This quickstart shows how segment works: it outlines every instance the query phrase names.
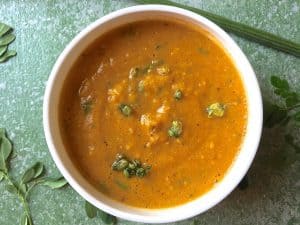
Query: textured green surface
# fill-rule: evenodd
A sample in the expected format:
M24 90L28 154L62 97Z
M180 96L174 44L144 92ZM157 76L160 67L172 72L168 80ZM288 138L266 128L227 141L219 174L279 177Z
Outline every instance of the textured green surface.
M0 126L8 128L10 138L14 141L18 156L13 161L13 171L15 176L19 176L26 165L30 165L39 160L45 163L50 174L55 175L59 173L54 164L47 149L42 127L42 106L44 90L48 76L57 57L71 39L88 24L110 12L134 4L134 2L125 0L115 1L87 0L83 1L69 0L56 0L50 1L29 0L25 1L11 0L0 0L0 20L16 28L15 32L17 37L11 48L17 50L18 56L12 59L7 64L0 64L0 113L1 117ZM270 130L264 130L262 141L256 158L249 172L249 188L243 192L237 189L218 205L204 214L177 224L222 224L226 225L273 224L284 224L293 225L300 224L300 163L292 149L283 143L284 132L291 132L295 136L299 136L300 130L291 127L285 130L277 128ZM239 0L191 0L183 2L274 33L295 41L300 42L300 0ZM93 224L101 224L100 218L90 220L85 216L83 199L69 187L61 190L53 191L43 187L39 187L32 193L31 204L35 225L45 225L62 224L66 225ZM248 57L253 66L261 86L264 98L275 101L269 82L269 77L273 74L277 74L288 79L294 88L300 91L300 59L269 49L233 36ZM21 210L17 200L4 190L4 186L0 183L0 224L7 225L13 225L18 224ZM120 220L119 224L130 224L132 223Z

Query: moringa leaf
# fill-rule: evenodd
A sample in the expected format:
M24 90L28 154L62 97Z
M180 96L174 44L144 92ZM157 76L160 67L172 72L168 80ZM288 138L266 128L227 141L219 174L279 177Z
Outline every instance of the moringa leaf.
M41 182L42 185L47 186L53 189L57 189L61 188L67 184L67 181L63 178L65 177L61 177L57 178L44 178Z
M0 46L0 58L3 54L4 56L5 51L6 52L8 48L7 44L6 46Z
M274 127L277 124L279 124L285 120L288 116L288 111L285 109L283 109L276 105L268 105L267 108L268 108L267 111L269 111L265 114L264 125L265 127L270 128Z
M27 169L23 175L21 181L23 184L29 183L29 182L33 180L35 175L35 171L33 167L32 167L28 169Z
M0 170L5 171L7 171L7 161L12 151L12 146L10 140L6 138L5 129L1 129L0 132L0 166Z
M271 76L271 84L275 87L279 89L289 90L289 86L288 82L284 79L282 79L277 76Z
M33 166L26 170L24 174L23 175L22 179L21 179L23 184L29 183L30 182L36 178L37 178L43 173L44 169L44 167L42 163L40 162L38 162L33 165Z
M0 128L0 137L1 137L5 136L6 132L4 128Z
M17 52L13 50L9 50L5 52L0 58L0 63L2 63L8 60L8 59L17 55Z
M91 218L95 218L97 216L98 208L97 208L93 205L87 201L85 201L85 211L88 217Z
M109 224L116 224L116 217L109 214L101 210L98 211L100 212L98 212L101 219L104 223L108 225Z
M25 214L27 213L24 213L21 218L20 223L20 225L29 225L29 219L27 215Z
M10 141L5 137L5 136L1 138L1 140L0 153L2 154L5 161L8 159L12 152L12 145Z
M38 178L44 171L44 166L41 162L37 162L32 168L34 169L35 173L34 178Z
M27 185L23 183L21 183L20 185L19 183L18 189L19 193L24 194L27 192Z
M11 30L13 29L9 26L5 24L0 22L0 37L1 37L9 32L13 31Z
M10 34L5 35L0 38L0 46L4 46L8 45L14 41L16 37L14 34L10 33Z
M18 194L16 189L13 185L9 184L7 185L5 185L6 190L10 193L13 194Z
M4 177L4 174L1 170L0 172L0 183L2 181Z
M288 97L287 97L285 101L287 107L292 107L298 104L299 102L298 96L296 95L292 95Z

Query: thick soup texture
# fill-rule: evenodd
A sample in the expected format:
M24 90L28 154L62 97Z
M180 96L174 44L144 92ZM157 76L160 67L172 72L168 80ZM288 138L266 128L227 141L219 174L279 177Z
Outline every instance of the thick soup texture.
M146 208L157 208L170 207L191 201L208 191L221 180L233 161L240 148L244 136L247 119L247 101L244 88L238 72L230 58L218 42L208 33L180 23L148 20L120 27L106 34L95 42L81 54L70 71L64 85L60 101L60 126L65 146L74 163L88 181L100 191L111 198L129 205Z

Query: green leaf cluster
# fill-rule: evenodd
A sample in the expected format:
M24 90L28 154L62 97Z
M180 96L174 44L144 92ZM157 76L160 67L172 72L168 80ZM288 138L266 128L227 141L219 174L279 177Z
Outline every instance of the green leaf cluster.
M13 152L13 147L11 141L7 138L5 130L6 129L0 128L0 182L6 181L5 183L6 190L10 193L17 196L21 203L23 207L23 213L20 220L20 225L33 225L33 223L29 205L29 195L32 189L38 184L50 187L50 188L55 189L60 188L67 184L63 177L56 178L56 179L45 177L45 169L44 165L40 162L36 163L27 169L23 174L20 179L16 180L11 177L10 172L10 165L12 157L11 156Z
M278 96L283 100L283 104L281 105L277 105L273 104L268 106L269 108L270 113L265 116L265 123L264 123L266 127L270 128L276 125L283 125L287 124L290 120L295 120L296 124L300 124L300 98L298 93L294 91L292 91L287 81L277 76L272 76L271 79L271 85L272 85L274 89L274 93Z
M4 63L5 62L10 58L16 56L16 51L12 50L8 50L8 46L14 41L16 37L15 36L12 32L13 32L13 29L9 26L5 24L0 22L0 63Z

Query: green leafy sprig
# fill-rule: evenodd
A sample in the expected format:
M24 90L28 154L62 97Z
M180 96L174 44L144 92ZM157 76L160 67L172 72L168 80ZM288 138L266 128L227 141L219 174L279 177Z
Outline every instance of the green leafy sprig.
M271 79L271 85L272 85L274 89L274 93L281 98L282 98L283 102L282 104L274 105L270 105L271 111L272 112L267 115L266 115L264 123L266 127L270 128L276 125L283 125L287 124L290 120L295 120L296 124L300 125L300 98L298 93L294 91L292 91L287 81L277 76L272 76Z
M10 58L16 56L16 51L12 50L8 50L8 46L14 41L16 37L15 36L12 32L13 32L13 28L5 24L0 22L0 63L4 63L5 62Z
M20 179L16 181L10 174L10 165L12 157L13 149L11 141L7 138L5 130L6 129L0 128L0 182L6 182L6 190L12 194L18 197L23 207L23 213L20 220L20 225L33 225L32 215L31 214L29 204L29 195L33 188L38 185L42 185L47 186L53 189L61 188L67 184L66 180L62 177L57 178L55 179L44 176L45 169L43 164L39 161L25 171Z
M117 223L117 221L116 217L106 213L97 208L93 205L87 201L85 201L85 209L86 213L89 218L95 218L98 214L99 216L103 222L104 223L108 225L112 225Z

